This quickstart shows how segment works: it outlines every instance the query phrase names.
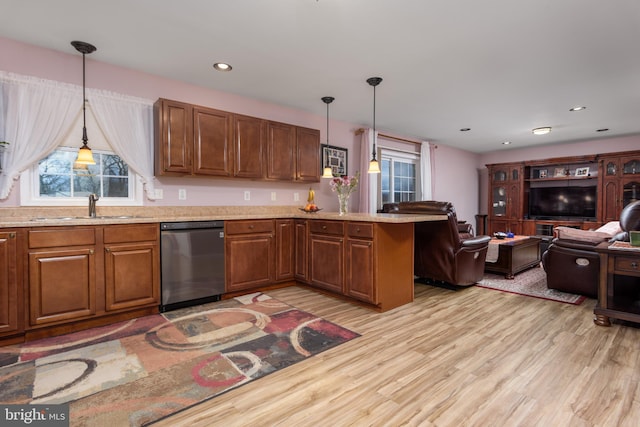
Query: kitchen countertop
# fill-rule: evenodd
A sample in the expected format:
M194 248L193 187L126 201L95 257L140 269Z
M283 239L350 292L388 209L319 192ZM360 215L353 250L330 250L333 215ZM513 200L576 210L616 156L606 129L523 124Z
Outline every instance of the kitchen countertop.
M0 228L20 227L68 226L173 222L217 220L280 219L290 218L395 223L403 223L446 220L446 215L383 214L350 213L342 216L337 212L323 212L308 213L301 211L298 207L284 206L228 206L226 207L108 207L97 208L97 218L91 218L86 215L86 208L68 207L64 208L34 207L0 208Z

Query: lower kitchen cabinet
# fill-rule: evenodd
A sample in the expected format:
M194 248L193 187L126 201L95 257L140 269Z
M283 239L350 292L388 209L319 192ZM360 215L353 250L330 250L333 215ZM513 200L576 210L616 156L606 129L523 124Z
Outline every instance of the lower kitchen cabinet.
M374 257L375 253L374 249L373 234L374 225L370 223L358 223L350 222L347 228L346 259L346 280L345 295L377 305L376 279L374 273Z
M259 220L249 221L225 221L225 262L226 292L241 291L271 284L274 280L275 251L274 236L274 220Z
M24 329L24 323L22 320L23 310L22 287L20 281L20 259L18 255L20 235L19 231L15 230L2 230L0 233L0 336L4 336L19 333Z
M155 224L117 226L105 227L104 232L105 274L105 311L111 311L156 304L159 300L160 277L159 248L159 227Z
M344 221L334 221L314 220L309 222L309 259L310 279L311 285L341 294L344 292Z
M34 328L56 325L63 325L72 321L93 320L111 314L143 309L156 310L159 302L159 228L157 224L129 224L119 225L76 227L62 227L31 229L28 233L28 327Z
M92 227L86 228L77 228L69 229L30 230L28 237L29 320L30 326L35 326L82 319L96 314L96 229Z
M290 219L275 220L276 253L275 281L280 282L294 279L294 221Z
M309 284L309 269L308 246L308 227L307 220L296 219L294 222L294 237L295 243L293 248L294 252L293 256L294 262L294 278L298 281L305 284Z

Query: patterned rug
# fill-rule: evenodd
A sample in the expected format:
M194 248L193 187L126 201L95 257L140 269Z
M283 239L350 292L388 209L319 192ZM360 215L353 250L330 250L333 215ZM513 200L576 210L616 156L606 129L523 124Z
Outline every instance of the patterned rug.
M264 294L258 293L219 302L174 311L62 336L35 341L18 346L0 347L0 404L48 404L69 403L71 426L99 426L146 425L343 343L360 335L308 313L298 310Z
M546 274L542 266L529 269L515 275L515 279L505 279L504 275L485 273L483 279L475 285L485 288L550 300L576 305L580 305L586 298L584 296L566 293L547 288L546 281Z

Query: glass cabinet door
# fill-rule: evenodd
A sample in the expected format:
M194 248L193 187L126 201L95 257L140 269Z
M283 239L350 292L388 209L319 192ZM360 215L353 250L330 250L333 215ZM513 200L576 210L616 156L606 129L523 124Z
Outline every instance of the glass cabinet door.
M492 212L493 216L505 216L507 211L507 191L506 187L502 186L498 186L493 188L492 193Z
M495 170L493 173L493 181L496 182L502 182L507 180L507 172L504 170Z
M622 170L623 175L631 175L640 174L640 159L624 159Z
M640 182L634 181L630 181L632 182L625 183L623 187L623 208L629 204L634 202L640 200Z
M607 161L609 162L606 162L605 170L605 174L608 176L615 176L617 173L617 166L616 162L612 161Z

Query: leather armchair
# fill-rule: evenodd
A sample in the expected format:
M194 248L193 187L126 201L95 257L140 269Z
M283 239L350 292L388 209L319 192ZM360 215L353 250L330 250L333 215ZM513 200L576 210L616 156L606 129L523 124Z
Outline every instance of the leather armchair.
M610 238L595 235L591 231L591 239L578 240L559 237L553 239L547 250L542 257L542 263L547 275L547 288L597 298L600 267L599 255L594 250L595 246L605 241L612 242L618 240L629 241L629 231L640 230L640 200L626 206L620 214L620 227L623 231Z
M488 245L490 240L489 236L473 236L469 225L459 225L453 205L449 202L426 201L385 204L382 209L383 213L407 214L446 215L446 220L419 222L415 224L414 275L427 280L462 286L468 286L476 283L482 279L484 274L484 266ZM461 237L460 229L464 230L466 238Z

